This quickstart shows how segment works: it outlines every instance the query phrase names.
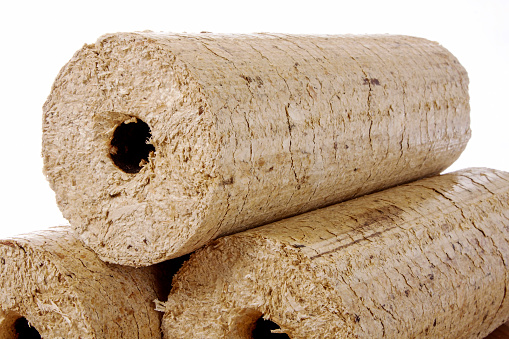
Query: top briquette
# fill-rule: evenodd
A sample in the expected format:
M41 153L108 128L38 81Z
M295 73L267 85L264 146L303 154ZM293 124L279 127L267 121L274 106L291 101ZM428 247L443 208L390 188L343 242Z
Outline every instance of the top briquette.
M79 50L60 72L44 107L43 130L44 171L56 196L59 207L83 241L104 260L125 265L144 266L189 253L213 239L371 192L441 172L458 158L470 137L468 83L467 73L454 56L436 42L405 36L305 36L274 34L235 35L144 33L109 34Z

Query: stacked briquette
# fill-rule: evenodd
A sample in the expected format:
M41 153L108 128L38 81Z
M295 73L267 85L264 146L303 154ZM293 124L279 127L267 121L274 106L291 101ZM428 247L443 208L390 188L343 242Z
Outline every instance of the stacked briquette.
M486 169L469 169L422 180L307 213L217 240L194 254L174 278L174 285L168 301L159 309L166 311L162 326L167 338L253 338L252 333L258 333L257 338L262 338L267 326L261 318L269 319L291 338L483 338L509 318L509 299L505 296L509 285L509 173Z
M6 263L2 267L4 333L37 329L43 337L140 338L159 337L160 315L154 315L153 299L165 300L156 285L171 287L171 269L154 264L189 253L203 246L173 279L173 289L166 303L156 302L158 310L166 312L162 328L166 338L247 338L264 334L262 316L276 322L291 338L440 336L483 337L509 317L505 304L508 209L507 173L485 169L473 169L442 176L436 176L458 158L470 137L467 73L454 57L436 42L405 36L337 36L174 34L144 32L110 34L79 50L58 75L44 108L43 131L44 170L63 213L76 234L64 229L4 241L0 249ZM380 192L323 209L317 209L384 189Z

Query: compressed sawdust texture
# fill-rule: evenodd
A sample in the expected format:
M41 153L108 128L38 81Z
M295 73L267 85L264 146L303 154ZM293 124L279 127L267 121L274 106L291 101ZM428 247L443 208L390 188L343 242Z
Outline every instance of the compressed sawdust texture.
M163 321L164 338L253 338L261 316L277 324L291 338L483 338L509 319L509 299L506 294L509 278L509 173L482 168L465 170L421 180L219 239L195 253L174 278Z
M96 339L125 338L160 338L161 313L155 311L153 301L157 298L164 298L170 285L161 286L159 282L171 280L171 274L167 274L166 270L171 268L171 263L167 263L139 269L103 263L91 250L87 249L67 227L58 227L53 229L0 240L0 339L25 338L92 338Z
M60 209L84 242L105 261L134 266L149 265L193 251L213 239L395 185L440 173L458 158L470 137L469 118L468 76L456 58L440 45L424 39L402 36L305 36L274 34L237 35L144 33L109 34L79 50L61 71L44 106L43 145L44 171L55 193Z

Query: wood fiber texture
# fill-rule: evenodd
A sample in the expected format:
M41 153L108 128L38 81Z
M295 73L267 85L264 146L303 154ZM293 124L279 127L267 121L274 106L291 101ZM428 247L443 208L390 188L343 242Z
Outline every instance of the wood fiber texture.
M139 269L104 263L90 250L85 248L68 227L58 227L50 230L33 233L22 236L0 240L0 339L36 338L16 329L18 322L24 318L34 327L42 338L92 338L96 339L127 338L161 338L161 313L154 310L154 300L164 295L168 290L161 287L158 281L165 278L163 264Z
M395 185L440 173L457 159L470 137L468 83L467 73L454 56L436 42L405 36L301 36L274 34L236 35L146 33L106 34L94 44L83 46L61 71L44 106L43 131L44 170L63 213L84 241L105 261L134 266L148 265L191 252L213 239ZM138 140L138 146L114 141L120 127L131 130L124 141ZM146 156L121 158L127 165L119 165L113 159L136 149ZM133 130L143 122L148 125L146 139Z
M255 323L262 315L279 325L282 331L292 338L483 338L509 319L509 299L506 294L509 283L509 173L487 169L468 169L396 187L216 240L196 252L173 279L173 288L165 305L166 312L163 321L164 338L251 338Z

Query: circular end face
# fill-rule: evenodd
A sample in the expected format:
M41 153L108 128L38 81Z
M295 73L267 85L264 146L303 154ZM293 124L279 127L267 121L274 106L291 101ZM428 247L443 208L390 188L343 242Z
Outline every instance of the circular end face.
M25 317L21 317L14 321L14 330L17 336L16 338L19 339L41 339L41 336L35 327L31 326L28 322L28 321Z
M83 313L65 277L54 263L46 257L42 251L35 252L33 248L24 241L12 240L0 240L0 303L4 318L0 325L0 338L4 338L3 333L10 333L6 338L16 338L23 339L59 337L73 337L80 334L86 327L76 322L72 323L72 315L77 311ZM83 336L84 339L90 336Z
M271 331L279 329L281 327L274 322L267 319L265 319L262 316L257 319L252 332L252 338L255 339L269 338L280 339L290 338L286 333L274 333Z
M225 213L208 214L207 207L219 182L216 167L218 150L221 146L216 133L216 122L201 88L185 64L174 56L171 44L158 37L140 33L121 33L103 37L96 44L84 46L59 73L44 109L43 145L44 171L55 193L60 209L85 244L96 252L104 261L131 266L147 266L190 252L210 240L201 226L206 223L212 228Z
M68 227L59 227L25 235L0 241L0 339L15 338L121 338L152 338L160 333L159 314L153 308L153 300L161 297L156 291L157 276L164 277L162 267L144 270L108 265L101 261L94 252L84 247ZM6 338L2 333L10 333Z
M115 165L123 171L127 173L138 173L145 164L148 163L150 153L155 151L155 147L151 144L149 142L151 135L150 127L144 122L138 119L137 121L122 123L115 129L110 145L111 145L109 154Z

